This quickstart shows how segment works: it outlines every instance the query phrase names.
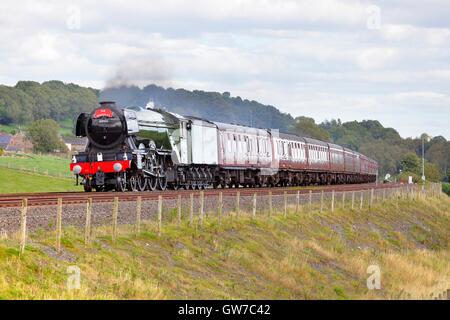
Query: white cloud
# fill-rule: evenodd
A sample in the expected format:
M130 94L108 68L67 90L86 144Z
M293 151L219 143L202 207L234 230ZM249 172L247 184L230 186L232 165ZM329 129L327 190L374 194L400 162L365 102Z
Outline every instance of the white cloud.
M366 48L368 49L363 49L361 53L357 57L357 63L361 69L365 70L372 69L382 68L388 63L393 62L397 54L396 49L390 48Z

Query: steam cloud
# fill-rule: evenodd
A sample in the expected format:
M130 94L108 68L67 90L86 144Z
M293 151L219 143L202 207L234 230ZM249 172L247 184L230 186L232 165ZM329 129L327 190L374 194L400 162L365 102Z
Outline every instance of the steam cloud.
M154 84L167 87L171 85L170 77L171 73L171 68L160 55L153 53L139 56L128 56L119 63L112 76L106 82L105 88L113 88L121 86L127 86L136 85L140 87L150 84Z

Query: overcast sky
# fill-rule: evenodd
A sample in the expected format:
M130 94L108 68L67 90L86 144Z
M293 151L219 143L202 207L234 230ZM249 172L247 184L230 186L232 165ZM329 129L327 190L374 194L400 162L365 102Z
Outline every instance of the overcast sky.
M133 83L141 85L152 83L179 88L219 91L273 105L295 116L303 115L313 117L319 122L337 117L343 121L369 119L377 119L384 125L396 128L403 137L419 135L423 132L450 138L450 1L427 1L334 1L232 0L220 1L206 0L184 1L168 0L132 1L128 0L90 1L41 1L1 0L0 5L0 84L14 85L19 80L47 81L55 79L99 88L120 83Z

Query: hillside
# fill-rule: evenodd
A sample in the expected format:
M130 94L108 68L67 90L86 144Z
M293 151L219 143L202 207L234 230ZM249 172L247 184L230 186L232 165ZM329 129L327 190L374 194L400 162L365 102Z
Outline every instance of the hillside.
M231 97L229 92L220 93L216 92L208 92L196 90L190 91L183 89L162 88L155 85L149 85L141 89L135 86L125 86L114 88L107 88L102 91L100 95L101 100L110 100L115 101L121 106L128 106L132 105L145 106L150 100L153 101L156 107L160 107L170 111L185 115L197 116L211 120L246 125L263 128L277 128L283 131L288 131L294 121L291 115L283 113L273 106L263 104L238 97Z
M391 128L386 128L378 121L373 120L355 121L341 123L340 121L332 120L320 124L319 127L327 131L330 135L332 141L339 144L360 152L376 159L380 164L380 174L388 173L393 174L397 173L400 169L405 170L401 163L405 155L409 153L413 153L421 157L422 151L422 142L420 138L411 138L403 139L395 129ZM425 154L425 159L431 164L426 164L425 171L426 175L434 180L438 180L444 176L446 171L450 175L450 142L440 135L425 142L424 146ZM412 171L421 177L421 166ZM435 169L440 172L434 173ZM432 163L436 168L431 167Z
M398 208L392 201L361 212L339 209L334 212L290 214L285 218L280 215L268 218L231 220L225 219L220 227L209 221L202 230L185 226L179 229L174 226L166 226L160 239L149 225L139 236L130 236L123 231L114 245L109 236L101 236L102 229L96 231L96 239L91 247L86 248L83 242L83 233L73 228L64 230L62 255L58 255L54 250L54 234L45 231L30 235L32 240L22 257L18 256L16 239L0 239L0 299L248 299L431 299L448 289L450 270L449 230L450 220L450 198L411 201L402 200ZM367 270L370 265L378 265L381 272L381 290L368 290L366 284L368 276ZM80 268L81 289L67 290L66 282L71 273L69 266Z
M13 87L0 85L0 124L6 125L9 124L26 124L34 120L48 118L54 119L55 121L72 120L81 112L91 110L94 108L98 100L98 90L83 87L73 84L66 84L60 81L48 81L41 84L33 81L20 81Z

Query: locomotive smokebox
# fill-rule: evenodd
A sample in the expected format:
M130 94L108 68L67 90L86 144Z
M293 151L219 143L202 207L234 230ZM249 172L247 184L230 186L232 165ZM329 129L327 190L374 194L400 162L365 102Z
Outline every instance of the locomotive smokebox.
M96 108L91 114L82 114L78 117L76 132L77 136L87 136L90 142L96 147L102 149L110 149L115 147L122 143L125 139L127 134L127 124L122 110L116 107L115 102L109 101L100 102L100 107Z

